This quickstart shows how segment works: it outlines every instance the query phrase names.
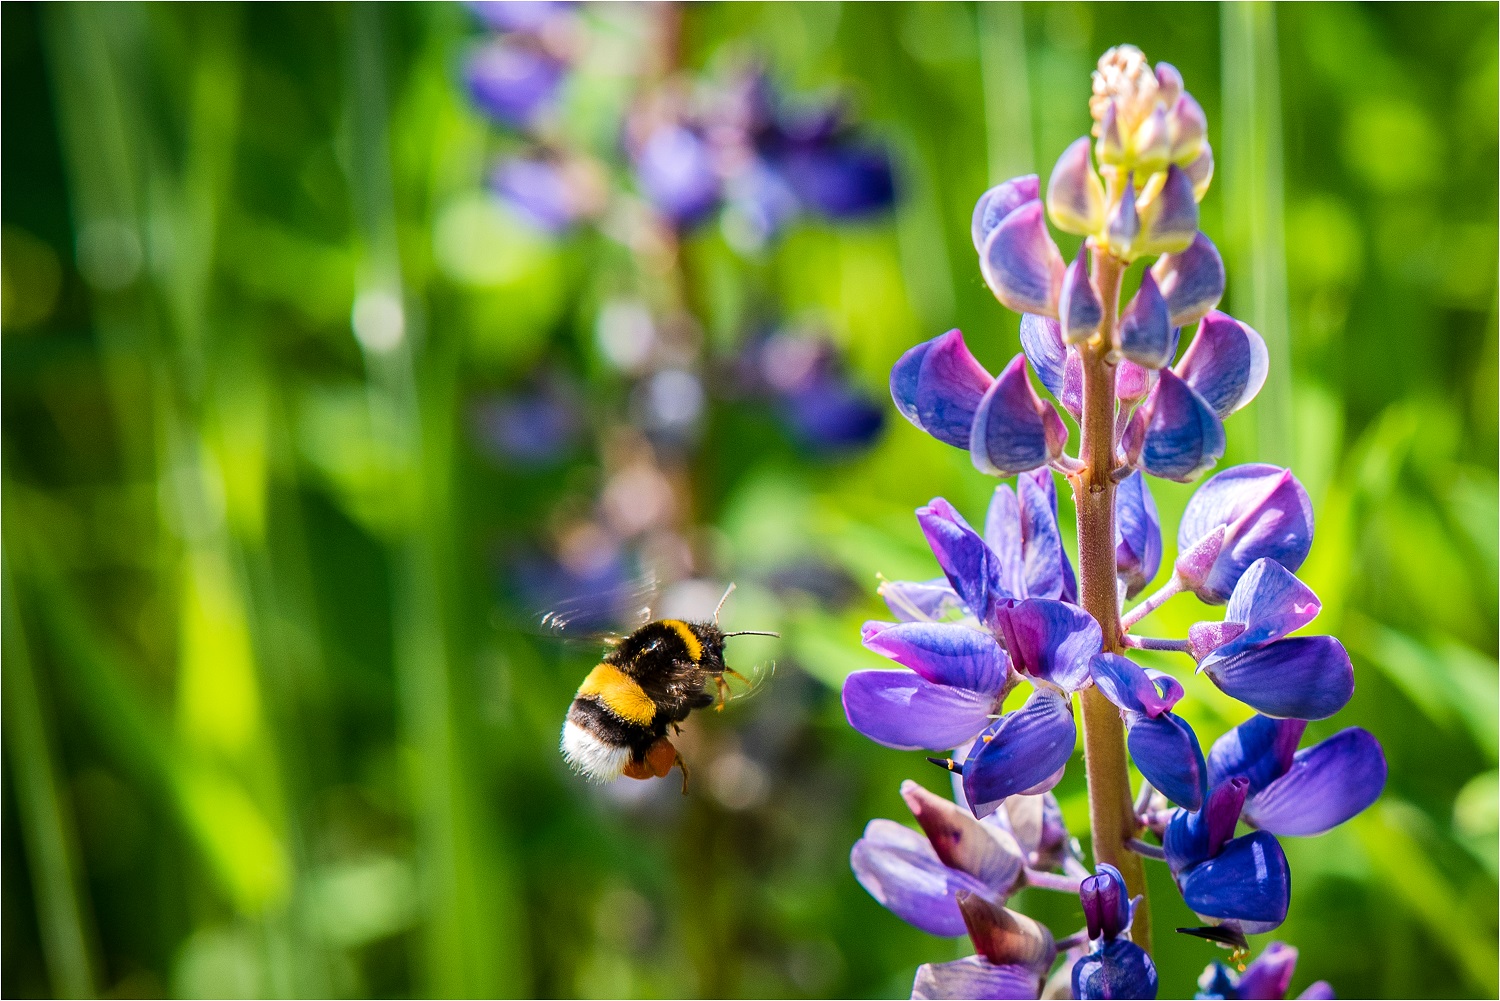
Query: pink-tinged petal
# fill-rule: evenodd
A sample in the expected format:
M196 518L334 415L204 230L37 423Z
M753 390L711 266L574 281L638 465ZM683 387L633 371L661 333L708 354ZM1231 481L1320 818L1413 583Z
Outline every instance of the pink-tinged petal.
M1214 571L1218 559L1222 552L1228 530L1226 526L1220 525L1182 551L1174 564L1174 574L1182 580L1187 589L1201 594L1207 580Z
M1206 116L1198 102L1189 94L1183 93L1172 106L1172 111L1168 117L1169 134L1171 141L1170 157L1173 162L1185 166L1197 159L1205 143L1207 126Z
M1155 384L1154 371L1143 367L1128 359L1122 359L1117 369L1116 388L1116 398L1125 404L1136 404L1147 396Z
M970 353L959 330L954 330L911 348L893 366L890 383L892 398L898 409L912 424L944 442L959 448L967 448L975 411L993 379Z
M1126 451L1136 455L1139 468L1151 475L1183 482L1190 481L1215 465L1224 452L1226 443L1222 423L1205 401L1189 386L1169 369L1162 369L1155 389L1132 417L1132 425L1137 424Z
M1347 652L1336 639L1325 635L1284 639L1209 664L1202 670L1224 692L1268 716L1309 720L1323 719L1333 715L1347 704L1354 691L1353 669Z
M1066 428L1051 405L1043 402L1036 394L1026 373L1025 356L1018 354L998 377L980 402L970 434L970 455L976 468L991 475L1008 476L1041 466L1060 455L1067 436Z
M1247 464L1224 470L1205 482L1190 500L1179 525L1178 550L1185 553L1219 528L1226 530L1221 549L1209 568L1192 580L1192 588L1202 601L1215 605L1226 600L1248 567L1263 556L1273 559L1295 573L1310 552L1314 528L1313 511L1305 490L1288 469L1265 464Z
M1105 194L1101 181L1093 169L1090 156L1090 139L1085 136L1073 142L1059 158L1049 179L1046 200L1047 211L1055 225L1065 232L1081 235L1089 235L1098 232L1103 225L1105 213Z
M1186 250L1198 230L1199 220L1198 205L1193 195L1192 184L1184 171L1174 164L1167 168L1165 182L1150 200L1139 205L1142 233L1137 245L1139 253L1171 253Z
M1227 732L1214 743L1208 756L1209 784L1216 787L1231 778L1240 777L1246 779L1248 794L1252 797L1289 770L1306 727L1306 721L1295 719L1274 719L1259 714Z
M1085 341L1096 333L1103 318L1103 306L1089 276L1087 261L1087 245L1080 246L1078 254L1065 272L1059 299L1059 317L1064 339L1072 344Z
M995 811L1007 797L1031 790L1065 767L1076 742L1076 731L1070 699L1054 690L1043 687L1036 689L1021 708L1005 715L988 729L962 765L965 797L977 817L987 816Z
M1137 128L1133 138L1134 156L1134 168L1144 176L1154 174L1167 166L1171 146L1166 109L1159 104Z
M934 498L929 504L916 510L918 523L940 567L965 606L982 622L987 621L993 604L999 595L999 564L995 555L949 502L942 498Z
M1037 175L1026 175L1009 180L986 191L978 200L971 220L971 235L976 252L983 254L985 241L994 230L1010 213L1024 204L1036 200L1039 194L1039 179Z
M868 823L863 837L851 849L851 867L858 881L876 901L906 922L930 934L951 937L964 935L966 927L957 903L959 891L982 894L989 892L983 883L966 873L945 866L937 857L931 845L921 833L890 820L876 819Z
M1120 351L1130 360L1150 369L1158 369L1171 364L1175 341L1167 302L1152 271L1147 269L1142 275L1141 285L1120 317L1119 330Z
M1044 208L1040 200L1033 200L1015 209L990 233L981 252L981 271L985 281L1000 302L1016 312L1055 316L1066 264L1046 227Z
M1271 999L1277 1001L1284 999L1289 988L1298 958L1298 950L1281 942L1270 942L1258 958L1249 964L1241 975L1236 994L1241 999Z
M917 622L893 623L871 621L862 628L863 643L866 648L910 669L932 683L998 695L1006 689L1011 672L1007 656L990 634L962 624Z
M991 824L981 823L969 811L950 800L936 795L908 779L900 787L901 794L932 846L939 860L948 866L973 876L988 888L995 899L1005 900L1015 888L1025 864L1021 849L1011 834Z
M1162 543L1159 516L1144 475L1137 469L1117 487L1115 503L1116 554L1117 574L1127 584L1126 598L1134 598L1158 573L1162 558Z
M1234 635L1199 660L1205 664L1281 638L1311 622L1322 608L1316 594L1274 559L1262 558L1250 566L1237 583L1227 606L1225 621L1241 627ZM1200 632L1199 645L1206 638Z
M1109 248L1114 255L1128 261L1135 259L1134 246L1140 234L1141 224L1137 209L1135 188L1132 174L1127 176L1121 195L1109 212L1106 230L1106 237Z
M964 917L970 938L979 956L996 965L1021 965L1041 976L1051 967L1057 952L1052 934L1046 927L1028 916L1008 909L988 899L973 894L961 893L957 895L959 908Z
M1289 770L1250 798L1245 808L1246 820L1276 835L1318 835L1352 818L1378 799L1386 781L1387 765L1382 746L1372 734L1360 728L1349 728L1317 744L1297 752Z
M965 610L962 601L944 577L922 582L900 581L883 581L876 591L899 620L906 622L918 622L941 621L961 616Z
M1181 685L1164 694L1146 671L1125 657L1114 653L1100 653L1090 660L1090 674L1096 687L1114 705L1124 711L1155 717L1167 715L1182 695Z
M1211 147L1208 142L1204 141L1196 158L1183 168L1192 184L1195 199L1200 202L1209 188L1214 172L1214 159Z
M1040 978L1027 967L1019 965L995 965L976 955L945 963L920 965L911 992L911 1001L964 1001L978 998L1026 1001L1040 997Z
M1182 252L1164 255L1150 269L1168 306L1170 327L1179 328L1202 318L1219 303L1224 293L1226 276L1222 259L1213 243L1200 231Z
M1063 391L1065 367L1070 352L1063 338L1061 326L1058 319L1028 313L1022 315L1020 325L1020 337L1021 345L1029 363L1041 382L1053 396L1060 399Z
M1256 330L1215 309L1204 317L1185 355L1174 371L1207 401L1221 419L1248 404L1258 394L1266 379L1269 369L1269 358L1265 343Z
M1089 681L1089 662L1102 648L1102 633L1096 620L1077 606L1066 602L1044 599L1029 599L995 609L994 617L1002 634L1013 665L1018 671L1069 692L1077 691Z
M940 750L957 746L972 738L990 723L990 715L996 711L995 694L934 684L909 671L873 670L853 672L845 679L842 700L849 723L863 735L885 746L900 750Z
M1180 72L1171 63L1159 62L1154 66L1154 71L1158 84L1157 100L1168 109L1174 105L1180 95L1184 93L1184 81Z

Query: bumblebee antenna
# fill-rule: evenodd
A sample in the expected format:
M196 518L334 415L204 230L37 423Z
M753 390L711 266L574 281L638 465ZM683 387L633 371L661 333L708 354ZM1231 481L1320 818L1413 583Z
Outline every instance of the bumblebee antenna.
M776 638L780 638L780 632L764 631L746 630L726 633L722 635L727 638L744 635L750 635L767 636Z
M724 593L716 606L713 618L713 624L717 628L721 610L728 598L736 590L736 584L731 582Z

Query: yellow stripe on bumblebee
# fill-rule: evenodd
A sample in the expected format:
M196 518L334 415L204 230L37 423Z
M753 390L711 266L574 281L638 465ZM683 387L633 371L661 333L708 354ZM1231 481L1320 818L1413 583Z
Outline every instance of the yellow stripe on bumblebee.
M702 660L703 648L701 641L686 622L674 619L662 619L662 623L675 631L683 641L690 659L695 664Z
M606 709L623 720L649 726L656 713L656 706L637 682L612 665L601 663L590 672L578 690L577 697L596 696Z

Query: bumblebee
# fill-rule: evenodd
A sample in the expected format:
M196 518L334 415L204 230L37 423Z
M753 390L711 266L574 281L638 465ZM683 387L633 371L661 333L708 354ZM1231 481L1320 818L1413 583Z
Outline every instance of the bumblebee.
M581 684L568 710L561 737L561 752L574 771L599 784L624 776L641 779L666 776L674 766L683 768L683 792L687 786L687 765L666 735L669 727L676 731L692 711L716 704L722 710L727 694L726 674L745 680L724 662L725 640L738 635L779 635L760 631L723 632L718 626L718 608L711 623L658 618L619 639ZM719 601L720 610L734 586ZM710 680L716 691L707 690Z

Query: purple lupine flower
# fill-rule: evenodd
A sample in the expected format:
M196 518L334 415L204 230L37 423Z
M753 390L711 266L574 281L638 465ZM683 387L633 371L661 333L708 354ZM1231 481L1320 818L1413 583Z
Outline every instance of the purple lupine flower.
M721 193L721 182L710 146L700 132L687 123L667 122L658 126L647 135L634 155L635 178L646 198L676 227L686 229L704 220L718 207Z
M1344 647L1336 638L1325 636L1286 638L1287 634L1312 621L1321 607L1316 595L1281 564L1266 556L1253 563L1240 577L1230 597L1223 622L1200 622L1189 630L1189 650L1199 660L1199 667L1221 690L1268 715L1306 720L1327 718L1342 708L1354 694L1353 666Z
M1144 475L1137 470L1118 485L1116 495L1116 558L1117 574L1126 585L1126 598L1134 598L1158 573L1162 557L1162 541L1158 513Z
M1236 974L1220 961L1214 960L1199 978L1195 998L1204 1001L1239 1001L1243 999L1268 999L1280 1001L1285 998L1296 966L1298 949L1274 940L1266 946L1261 955L1249 964L1242 973ZM1298 995L1299 1001L1322 1001L1336 997L1327 981L1317 981Z
M1273 834L1261 829L1237 838L1232 837L1249 789L1249 780L1237 774L1213 786L1201 811L1176 810L1166 827L1163 842L1166 859L1187 905L1200 916L1233 925L1248 934L1272 930L1285 919L1290 897L1290 871L1283 851Z
M482 111L501 124L518 129L531 128L554 105L568 70L559 59L517 37L494 39L480 46L468 58L464 71L466 85L473 101Z
M986 517L983 539L999 559L1001 590L1014 598L1053 598L1076 604L1076 579L1058 529L1057 495L1051 471L1042 469L1017 475L1016 490L1003 483L996 486Z
M1120 871L1109 864L1099 864L1095 874L1084 879L1080 886L1080 897L1093 950L1074 964L1072 970L1072 997L1079 999L1156 998L1158 986L1157 972L1149 955L1127 937L1134 909Z
M1217 739L1208 756L1208 780L1215 785L1239 776L1248 782L1243 819L1253 826L1280 836L1321 834L1352 818L1373 803L1382 792L1388 771L1383 750L1374 736L1362 728L1350 727L1310 747L1296 750L1307 723L1293 719L1272 719L1259 714Z
M1171 801L1189 810L1200 810L1206 790L1208 770L1196 735L1187 722L1170 711L1183 696L1181 683L1161 672L1147 672L1123 656L1102 652L1091 661L1090 670L1095 685L1120 711L1127 724L1127 743L1132 759L1145 778Z
M1248 567L1263 556L1273 559L1294 573L1303 563L1311 547L1314 524L1312 508L1305 490L1290 470L1266 464L1247 464L1227 469L1206 481L1195 493L1184 512L1178 531L1178 553L1187 553L1221 529L1224 535L1215 555L1202 567L1182 568L1179 559L1179 570L1188 586L1204 602L1214 604L1225 602Z

